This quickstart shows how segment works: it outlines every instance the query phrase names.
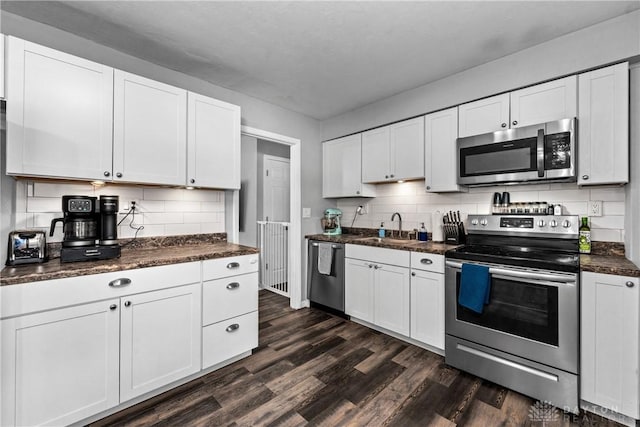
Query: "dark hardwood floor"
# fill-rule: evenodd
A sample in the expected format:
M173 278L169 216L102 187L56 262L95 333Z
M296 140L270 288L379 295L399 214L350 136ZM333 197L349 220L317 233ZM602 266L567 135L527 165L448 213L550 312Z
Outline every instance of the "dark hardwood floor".
M95 426L317 426L562 426L613 426L617 424L591 414L572 415L560 412L548 413L544 423L533 415L534 400L445 365L441 356L316 309L291 310L287 299L266 291L260 291L260 345L251 356L196 380L94 423Z

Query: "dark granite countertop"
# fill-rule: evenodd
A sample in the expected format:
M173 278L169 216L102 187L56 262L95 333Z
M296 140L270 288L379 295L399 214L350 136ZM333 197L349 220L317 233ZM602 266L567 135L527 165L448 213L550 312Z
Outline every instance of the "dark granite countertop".
M40 281L126 270L227 257L259 253L258 249L250 247L226 242L226 235L223 233L215 235L202 235L210 238L189 238L189 236L180 236L173 239L169 238L162 238L138 239L135 245L123 246L120 259L67 263L61 263L59 258L55 258L45 263L39 264L30 264L4 268L0 273L0 286L10 285ZM54 248L51 252L56 253Z
M404 239L394 239L389 237L382 239L378 239L374 236L359 234L345 234L337 236L329 236L321 234L306 235L306 239L330 242L352 244L402 250L430 253L443 255L448 250L453 249L460 246L441 243L437 243L430 241L425 242L403 238Z
M453 245L431 242L422 242L414 240L408 240L405 235L403 239L386 238L381 240L375 239L375 230L361 229L355 229L353 233L336 236L327 236L322 234L306 235L307 239L339 243L344 243L421 252L439 254L443 254L448 250L455 248L459 245ZM581 271L635 277L640 277L640 269L624 256L624 246L618 243L598 242L594 245L594 252L589 255L580 255L580 265Z

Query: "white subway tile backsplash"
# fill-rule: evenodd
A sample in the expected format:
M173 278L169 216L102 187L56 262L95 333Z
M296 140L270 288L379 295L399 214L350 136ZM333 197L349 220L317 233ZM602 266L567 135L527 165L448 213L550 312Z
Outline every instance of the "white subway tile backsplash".
M493 193L508 191L512 202L543 201L563 204L563 213L570 215L588 216L588 201L593 200L603 200L603 216L591 218L593 240L622 242L624 237L625 194L623 188L618 186L605 186L580 188L574 183L524 185L484 187L471 187L467 193L424 193L420 188L424 181L400 184L381 184L376 187L377 197L366 201L369 206L369 213L357 217L355 227L378 228L382 220L387 228L397 228L396 224L391 225L390 214L397 211L403 215L403 229L416 228L423 220L430 232L432 228L431 213L437 211L444 213L451 211L459 211L464 219L470 214L491 214ZM343 212L343 225L350 225L357 205L363 204L363 199L338 199L338 206Z
M51 219L62 216L61 196L75 194L99 197L101 195L117 195L120 199L120 211L125 213L130 201L136 201L137 207L133 227L145 226L137 235L141 237L181 234L225 232L225 202L224 191L214 190L188 190L177 188L162 188L131 185L109 184L95 187L87 183L36 182L19 179L16 186L16 228L37 228L48 232ZM118 228L120 238L132 238L137 231L129 226L132 217L130 214ZM58 223L53 237L48 238L48 242L62 241L62 226ZM119 222L126 216L121 213L117 216Z

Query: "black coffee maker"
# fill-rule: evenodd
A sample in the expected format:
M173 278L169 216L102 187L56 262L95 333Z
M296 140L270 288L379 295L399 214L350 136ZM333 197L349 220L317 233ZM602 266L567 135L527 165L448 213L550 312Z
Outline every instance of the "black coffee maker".
M51 220L50 236L54 236L55 223L62 222L64 235L60 257L62 262L72 262L116 258L120 256L120 247L117 241L117 226L118 196L100 196L100 204L97 197L70 195L62 197L62 205L63 217Z

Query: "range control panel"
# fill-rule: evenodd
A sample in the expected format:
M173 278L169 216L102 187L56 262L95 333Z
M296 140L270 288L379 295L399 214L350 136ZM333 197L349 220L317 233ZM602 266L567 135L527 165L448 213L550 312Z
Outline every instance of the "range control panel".
M469 215L467 228L470 234L524 235L537 234L557 237L561 238L577 238L580 224L578 216L558 215L560 216L542 215Z

